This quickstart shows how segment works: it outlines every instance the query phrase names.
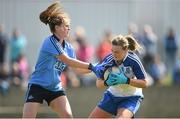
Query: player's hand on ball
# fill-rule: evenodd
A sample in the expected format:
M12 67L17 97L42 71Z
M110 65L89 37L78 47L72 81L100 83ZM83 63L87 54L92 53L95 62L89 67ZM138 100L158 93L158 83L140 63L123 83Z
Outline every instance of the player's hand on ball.
M87 68L94 72L98 79L99 77L99 79L103 78L104 70L105 72L105 67L103 67L103 66L99 64L95 65L90 63L89 66L89 68Z
M111 86L119 84L129 84L130 80L129 78L124 75L124 73L113 73L111 72L108 77L104 82L105 85L107 86Z

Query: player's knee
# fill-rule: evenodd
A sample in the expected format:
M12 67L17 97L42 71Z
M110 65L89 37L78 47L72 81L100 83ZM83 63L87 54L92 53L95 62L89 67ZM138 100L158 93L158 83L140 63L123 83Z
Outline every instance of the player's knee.
M121 119L132 119L132 116L128 115L119 115L117 116L116 117L116 118Z
M65 113L61 113L57 114L60 116L58 117L65 118L73 118L73 116L71 112L63 112Z
M116 118L121 119L129 119L133 117L133 114L129 111L125 110L127 111L121 111L123 110L119 111L116 117Z

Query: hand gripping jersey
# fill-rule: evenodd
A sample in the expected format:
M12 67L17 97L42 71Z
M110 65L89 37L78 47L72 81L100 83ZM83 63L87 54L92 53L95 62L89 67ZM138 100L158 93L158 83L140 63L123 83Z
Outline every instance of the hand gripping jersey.
M56 58L57 55L64 54L68 55L69 57L76 58L75 53L72 47L68 42L64 41L62 42L63 46L58 42L58 38L54 35L52 35L45 39L43 44L40 50L39 56L35 67L35 71L33 72L31 77L29 81L30 84L36 84L41 86L49 90L53 91L57 91L62 90L62 88L60 76L63 71L67 66L66 64Z
M141 79L145 79L146 74L143 66L140 60L136 54L132 52L128 52L128 53L124 59L121 63L122 64L117 64L112 54L110 54L103 59L102 63L104 66L108 66L109 69L109 67L118 66L116 67L123 69L119 71L122 71L127 77L132 78L136 78L133 80ZM142 88L138 88L127 84L118 84L120 85L110 86L107 90L110 92L115 96L120 97L135 96L139 96L143 97L142 90Z

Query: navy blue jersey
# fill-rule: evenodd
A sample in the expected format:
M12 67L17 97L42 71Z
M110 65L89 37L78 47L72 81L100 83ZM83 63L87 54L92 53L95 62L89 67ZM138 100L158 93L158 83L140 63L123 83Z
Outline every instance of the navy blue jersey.
M35 67L35 71L33 72L31 77L29 81L29 83L33 84L37 84L49 90L53 91L57 91L62 90L62 88L60 76L61 74L67 66L67 65L55 57L58 55L65 54L72 58L76 58L75 56L75 52L72 47L68 42L64 41L63 42L63 48L59 41L58 40L54 35L52 35L45 39L42 46L40 50L39 56Z
M124 69L124 73L131 73L126 70L128 70L132 71L131 74L133 71L134 76L138 79L145 79L145 75L146 75L144 68L139 58L136 54L132 52L128 52L128 53L121 63L119 64L116 62L112 54L107 55L102 61L101 64L109 68L109 67L118 66L118 65L122 67Z
M110 68L115 67L121 70L118 71L122 71L127 77L132 78L135 80L145 80L146 74L146 73L142 64L139 58L136 54L132 52L128 52L126 56L125 57L122 62L116 62L112 54L110 54L104 58L100 64L107 67L107 69ZM110 86L107 90L110 92L115 96L120 97L135 96L139 96L143 97L142 90L143 89L139 88L126 84L118 84L120 85ZM105 69L104 73L106 71Z

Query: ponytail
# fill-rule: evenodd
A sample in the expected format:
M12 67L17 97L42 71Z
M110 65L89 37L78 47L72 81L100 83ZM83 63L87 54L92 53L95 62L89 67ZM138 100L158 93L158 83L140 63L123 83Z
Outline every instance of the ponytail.
M125 37L123 38L127 39L129 46L128 44L128 49L132 51L140 51L141 48L142 50L142 48L138 42L137 42L135 38L130 35L123 36Z
M39 17L40 21L47 25L48 23L50 28L50 29L53 34L55 31L55 25L62 25L60 24L70 25L70 19L67 13L63 11L59 1L56 1L56 2L49 6L47 9L40 13Z

